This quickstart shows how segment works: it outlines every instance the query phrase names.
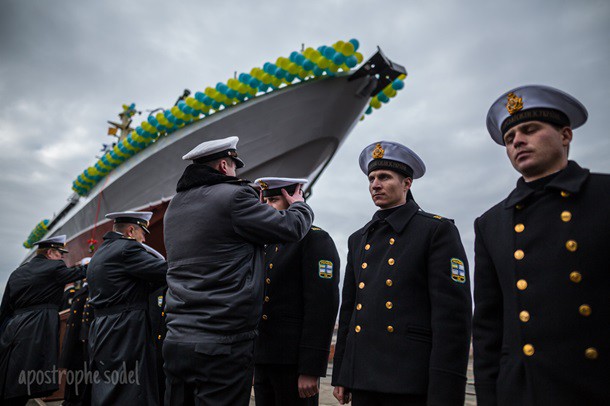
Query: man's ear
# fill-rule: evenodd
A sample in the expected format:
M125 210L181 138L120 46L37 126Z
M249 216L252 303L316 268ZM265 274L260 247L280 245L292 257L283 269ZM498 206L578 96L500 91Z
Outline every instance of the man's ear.
M573 136L573 133L571 128L566 126L567 127L563 127L560 131L560 133L562 137L562 142L564 146L569 146Z
M222 158L219 162L218 169L219 172L226 175L228 166L227 161L223 159Z
M404 184L406 189L409 190L412 185L412 178L408 177L405 177L404 180Z

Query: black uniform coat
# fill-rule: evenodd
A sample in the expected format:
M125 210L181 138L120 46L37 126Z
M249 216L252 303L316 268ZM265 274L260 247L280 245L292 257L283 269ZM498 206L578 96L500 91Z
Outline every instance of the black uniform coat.
M334 361L333 384L351 389L387 393L428 395L428 405L463 405L470 338L471 300L466 256L457 230L452 221L423 212L411 198L406 203L383 220L376 214L371 222L350 236L348 243L349 250L339 317L339 327Z
M266 364L296 365L298 374L321 377L326 375L329 351L339 303L338 285L340 264L338 254L334 242L327 232L313 226L303 240L293 243L267 245L265 256L265 293L262 316L259 325L259 335L255 349L255 364Z
M90 293L90 303L95 317L89 329L89 344L91 367L92 373L99 372L100 383L93 382L92 405L140 404L157 405L158 401L155 349L148 311L148 301L151 291L164 283L167 266L165 261L154 256L146 251L143 245L132 239L128 239L115 232L109 232L104 237L104 241L92 258L89 264L88 280ZM136 372L138 383L134 382L135 377L128 383L116 384L116 379L106 379L118 375L117 371L126 370L127 374Z
M67 268L63 261L47 259L44 255L37 255L29 262L22 265L11 274L6 286L0 309L0 330L2 331L0 339L0 399L22 396L38 397L50 394L59 388L57 373L53 376L52 370L57 371L57 364L59 349L59 322L58 309L62 302L64 287L67 283L84 278L85 274L85 267ZM42 371L49 377L32 383L29 388L25 383L19 383L20 375L27 375L27 371Z
M610 175L592 174L570 161L567 168L561 172L541 190L531 189L521 178L510 195L475 221L476 241L474 340L474 371L479 405L610 405L610 269L607 255L610 251Z

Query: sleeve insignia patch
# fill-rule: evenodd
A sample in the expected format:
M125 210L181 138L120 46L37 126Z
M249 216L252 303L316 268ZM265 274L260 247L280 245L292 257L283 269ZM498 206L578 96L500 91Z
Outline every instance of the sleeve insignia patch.
M452 280L458 283L465 283L466 279L466 275L464 263L462 260L456 258L452 258L450 262L451 266L451 276Z
M325 279L332 279L333 275L333 263L330 261L324 260L320 260L318 265L319 267L319 277Z
M164 296L160 295L162 296L158 296L157 301L158 299L158 307L162 307L163 301Z

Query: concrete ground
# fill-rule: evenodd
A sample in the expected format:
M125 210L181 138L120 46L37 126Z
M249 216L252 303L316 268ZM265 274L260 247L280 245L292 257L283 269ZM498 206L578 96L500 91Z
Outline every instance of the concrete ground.
M321 380L320 396L319 405L322 406L337 406L338 402L332 395L333 388L330 384L330 377L332 374L332 364L331 364L327 373L327 377ZM474 383L472 367L472 358L471 356L468 368L468 380L466 390L466 397L465 406L476 406L474 387ZM30 400L26 406L42 406L46 405L51 406L57 406L61 405L61 402L53 402L45 403L39 400ZM252 393L250 402L250 406L254 406L255 404L253 391Z

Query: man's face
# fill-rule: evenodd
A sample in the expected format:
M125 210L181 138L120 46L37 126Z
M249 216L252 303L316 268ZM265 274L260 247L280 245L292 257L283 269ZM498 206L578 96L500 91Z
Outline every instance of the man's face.
M403 176L393 171L380 169L373 171L368 175L369 183L369 190L374 204L382 209L391 208L406 203L406 195L411 185L411 179Z
M572 138L572 130L567 126L559 130L550 124L538 121L530 121L518 125L512 128L503 135L507 154L514 168L521 173L526 181L535 180L563 169L567 163L567 148Z
M57 249L51 248L47 253L47 258L54 260L59 260L63 258L64 253L61 251Z
M128 229L130 230L129 237L133 238L140 243L144 243L145 241L146 234L142 227L141 228L138 224L133 226Z
M276 209L277 210L286 210L290 207L286 199L282 196L276 196L266 197L265 199L265 203L270 206Z
M235 177L236 175L236 168L237 170L236 162L232 159L227 159L226 162L227 162L226 171L226 175Z

